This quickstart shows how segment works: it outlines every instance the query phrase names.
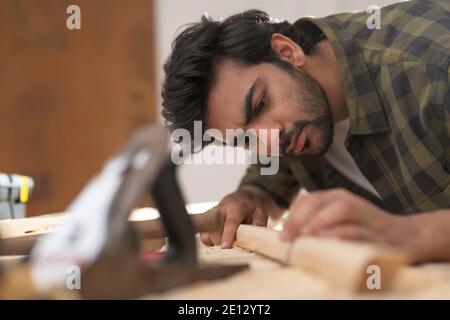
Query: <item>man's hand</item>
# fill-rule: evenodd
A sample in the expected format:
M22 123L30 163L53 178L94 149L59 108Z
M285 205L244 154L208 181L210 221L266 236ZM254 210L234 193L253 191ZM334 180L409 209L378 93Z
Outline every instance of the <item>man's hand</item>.
M281 236L283 240L291 240L301 235L309 235L375 242L396 246L411 251L417 250L419 229L417 223L408 217L396 216L377 207L364 199L353 194L343 189L332 189L334 190L313 192L307 195L300 195L291 206L289 218L285 222Z
M212 232L199 234L202 242L207 245L220 245L224 248L230 248L234 240L236 232L241 223L263 226L267 226L268 219L269 215L273 217L273 212L278 210L272 199L260 189L252 186L245 186L235 192L228 195L215 207L210 210L219 215L222 222L220 230Z

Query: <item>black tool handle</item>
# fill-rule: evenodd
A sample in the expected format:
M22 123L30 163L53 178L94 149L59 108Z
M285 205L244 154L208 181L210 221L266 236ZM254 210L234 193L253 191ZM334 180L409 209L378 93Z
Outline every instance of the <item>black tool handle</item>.
M192 265L197 265L197 255L195 237L195 231L191 220L186 210L184 200L176 180L176 165L169 159L162 166L156 179L151 189L152 197L159 211L162 223L168 239L168 245L166 259L167 262L176 262L177 264Z

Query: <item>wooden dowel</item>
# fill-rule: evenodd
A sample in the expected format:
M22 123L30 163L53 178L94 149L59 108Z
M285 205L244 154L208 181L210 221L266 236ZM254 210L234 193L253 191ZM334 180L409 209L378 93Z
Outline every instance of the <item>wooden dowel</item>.
M372 244L358 242L324 238L300 237L292 242L283 242L279 237L279 232L262 227L249 225L241 225L238 229L235 244L240 247L263 255L287 265L298 268L324 279L333 286L352 291L361 291L370 290L367 282L370 276L379 268L381 289L388 289L397 269L408 262L408 257L406 253Z

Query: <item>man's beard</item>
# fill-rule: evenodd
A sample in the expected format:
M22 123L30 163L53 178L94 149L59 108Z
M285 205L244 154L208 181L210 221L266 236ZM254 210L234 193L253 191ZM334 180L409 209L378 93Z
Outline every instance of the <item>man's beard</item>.
M294 122L293 128L288 131L283 133L280 138L280 153L285 156L296 156L296 154L288 153L287 150L293 138L307 126L314 128L317 133L313 138L315 142L313 147L309 137L305 140L304 150L310 155L320 156L327 152L332 143L334 134L334 125L331 110L325 94L319 83L312 77L302 70L298 70L289 63L281 61L275 64L288 73L298 88L298 92L303 94L303 107L298 106L302 112L310 117L311 120L298 120ZM310 146L313 150L307 150Z

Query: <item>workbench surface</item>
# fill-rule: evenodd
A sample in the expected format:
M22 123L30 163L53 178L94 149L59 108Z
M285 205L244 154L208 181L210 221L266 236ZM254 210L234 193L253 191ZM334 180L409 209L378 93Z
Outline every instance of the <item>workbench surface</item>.
M263 256L237 247L230 249L224 249L204 246L197 237L199 257L202 262L220 264L249 264L251 268L224 279L194 284L181 288L175 289L159 295L149 295L142 298L149 299L450 299L450 263L433 263L417 266L409 266L401 267L392 284L392 288L388 291L373 290L368 293L356 293L338 287L334 287L324 279L314 274L298 268L288 267ZM3 236L18 236L26 234L46 232L54 228L62 222L60 214L36 218L1 221L0 230ZM145 211L145 218L149 218L149 214ZM9 258L2 257L3 263Z
M222 249L218 247L206 247L198 241L200 259L204 262L226 264L236 264L247 263L251 265L249 269L225 279L195 284L182 288L176 289L160 295L147 295L144 299L279 299L450 299L450 263L436 263L419 266L410 266L402 268L395 280L392 290L385 292L375 290L369 293L355 293L333 287L324 280L302 270L283 266L258 254L236 247L229 249Z

